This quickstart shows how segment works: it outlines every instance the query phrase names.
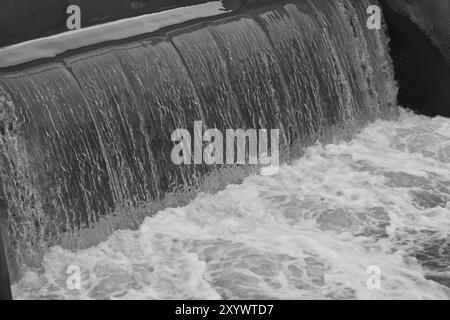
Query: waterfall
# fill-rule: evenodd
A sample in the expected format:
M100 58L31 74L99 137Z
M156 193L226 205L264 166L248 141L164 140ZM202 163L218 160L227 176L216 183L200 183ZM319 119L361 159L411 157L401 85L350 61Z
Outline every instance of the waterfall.
M132 227L141 222L143 218L132 210L149 202L162 201L175 186L194 186L216 168L204 166L177 166L171 162L171 133L178 128L193 130L194 121L201 121L209 128L227 129L270 128L280 129L282 146L293 156L297 150L318 140L338 138L342 133L351 134L371 120L395 116L395 86L384 30L370 30L366 27L368 0L299 0L257 9L208 22L196 23L155 36L126 43L111 44L104 48L63 56L50 63L0 75L0 107L1 215L5 221L10 246L15 248L15 259L21 264L39 264L40 248L60 243L63 235L70 234L77 244L84 230L92 229L112 217L120 220L120 227Z

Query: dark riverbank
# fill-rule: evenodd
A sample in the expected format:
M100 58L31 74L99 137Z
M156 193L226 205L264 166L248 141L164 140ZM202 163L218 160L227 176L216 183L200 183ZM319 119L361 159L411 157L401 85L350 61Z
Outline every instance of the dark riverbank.
M450 92L449 88L450 80L450 65L438 47L436 47L423 31L407 17L395 11L386 5L386 1L383 1L386 21L387 21L389 30L391 54L394 62L396 78L399 84L399 94L398 96L399 104L405 107L410 108L420 113L430 116L442 115L443 116L450 116Z

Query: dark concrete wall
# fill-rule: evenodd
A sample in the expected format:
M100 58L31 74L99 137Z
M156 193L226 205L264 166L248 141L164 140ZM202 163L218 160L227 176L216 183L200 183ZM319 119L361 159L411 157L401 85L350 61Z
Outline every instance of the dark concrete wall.
M0 0L0 46L4 46L57 32L65 25L66 16L67 0Z
M414 110L419 113L431 116L440 115L450 117L450 64L439 47L435 45L437 38L433 39L422 28L406 15L392 9L389 0L384 1L385 15L389 28L391 55L394 62L396 78L399 85L399 91L398 100L400 105Z
M430 38L434 45L438 47L449 62L450 60L450 0L387 0L386 3L390 8L407 17L413 22Z
M211 0L112 0L65 0L72 4L79 5L83 13L82 22L82 26L87 26L128 17L136 16L148 13L161 11L167 9L182 6L193 5L210 1Z

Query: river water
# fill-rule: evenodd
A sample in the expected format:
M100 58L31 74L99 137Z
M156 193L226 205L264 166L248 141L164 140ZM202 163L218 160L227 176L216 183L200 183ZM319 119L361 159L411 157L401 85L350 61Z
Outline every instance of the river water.
M351 141L310 147L302 158L283 168L273 177L251 176L240 185L232 185L215 195L201 194L185 207L164 210L146 220L137 231L116 231L107 241L86 250L71 252L58 247L51 248L45 257L42 271L27 271L24 278L12 288L16 299L350 299L450 299L450 119L420 116L402 110L398 121L376 121L367 127ZM81 290L70 289L71 275L66 273L69 266L81 270Z

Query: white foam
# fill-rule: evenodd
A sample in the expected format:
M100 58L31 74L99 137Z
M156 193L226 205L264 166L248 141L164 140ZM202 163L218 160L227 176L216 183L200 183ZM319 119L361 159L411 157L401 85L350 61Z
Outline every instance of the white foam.
M13 290L16 298L133 299L217 299L221 298L258 299L270 298L297 299L450 299L449 289L437 282L425 279L427 275L448 276L450 270L449 259L444 250L449 241L450 210L441 199L450 199L450 158L442 156L450 137L448 133L450 119L438 118L432 119L403 112L400 121L376 121L350 142L309 148L307 154L292 165L282 167L278 175L271 177L254 176L215 195L201 194L186 207L164 210L152 218L147 218L138 231L120 231L98 246L74 253L55 247L46 255L43 273L30 272ZM79 265L83 273L83 288L79 291L67 289L65 269L70 265ZM367 285L368 269L375 265L381 272L381 289L372 291ZM418 258L422 249L432 258L436 253L436 268L430 268Z

